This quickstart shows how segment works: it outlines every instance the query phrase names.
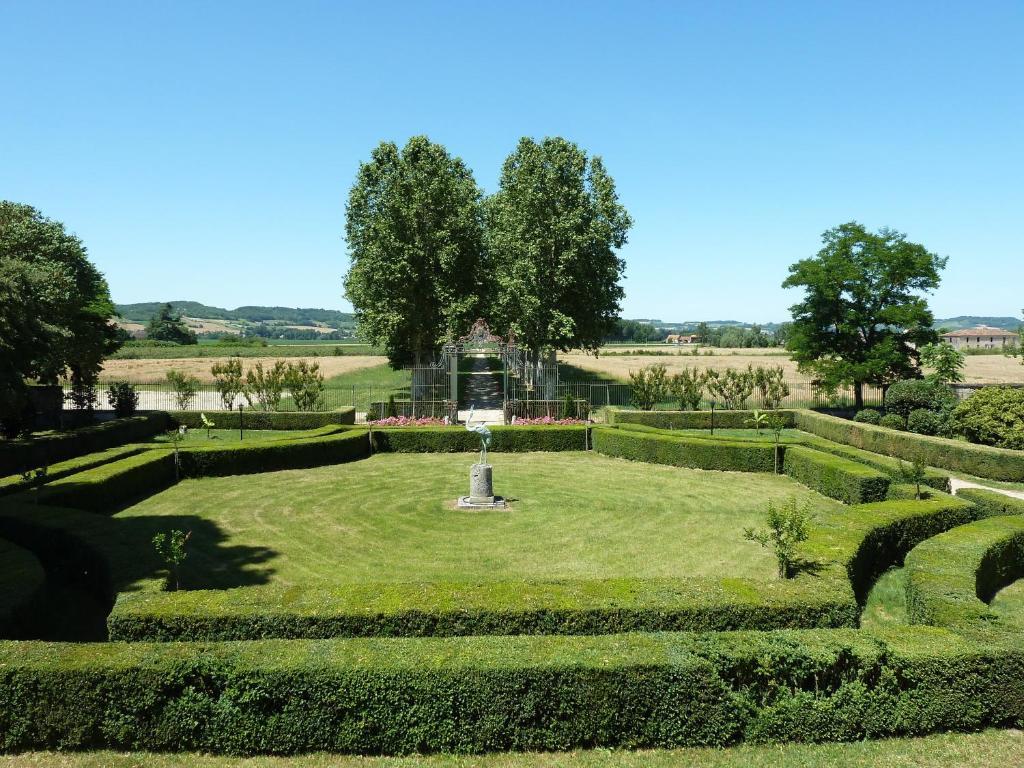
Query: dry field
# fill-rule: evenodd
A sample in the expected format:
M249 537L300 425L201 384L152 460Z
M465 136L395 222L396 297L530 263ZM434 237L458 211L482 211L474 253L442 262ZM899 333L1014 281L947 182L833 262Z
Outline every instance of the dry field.
M195 375L202 383L213 383L213 377L210 370L214 364L224 362L225 358L202 357L178 359L119 359L106 361L100 375L100 381L126 380L135 383L164 383L167 372L172 369ZM387 362L387 358L380 356L339 356L275 358L269 355L262 357L251 357L241 358L244 372L260 361L265 367L274 365L275 360L284 359L293 363L303 359L312 364L317 362L323 375L327 378L365 368L377 366Z
M670 373L694 366L705 369L745 368L749 365L782 366L788 381L801 381L809 378L798 373L795 363L776 349L715 349L713 355L705 355L703 348L699 356L673 354L675 350L665 348L673 353L669 355L644 354L642 349L632 350L637 354L625 355L604 355L596 357L579 352L560 354L558 361L627 382L629 373L652 363L663 363ZM992 384L1024 382L1024 367L1021 363L1021 358L1013 358L1002 355L975 355L966 357L964 381L970 383Z

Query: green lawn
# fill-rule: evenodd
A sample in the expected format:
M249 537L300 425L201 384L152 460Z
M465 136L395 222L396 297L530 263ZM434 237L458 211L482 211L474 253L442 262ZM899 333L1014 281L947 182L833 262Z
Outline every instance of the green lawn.
M386 401L389 395L394 395L397 400L408 400L410 395L411 375L408 370L393 370L388 364L384 364L356 370L327 379L324 383L326 389L331 390L332 403L337 407L341 405L354 405L358 412L366 412L371 401Z
M307 434L306 432L290 430L243 430L242 434L236 429L211 429L208 434L207 430L202 428L195 428L187 431L181 445L196 446L201 446L205 445L214 446L225 443L237 443L241 440L246 442L251 441L286 439ZM151 442L168 444L172 442L169 436L161 434L153 437ZM218 413L212 411L208 416L216 424Z
M496 492L511 499L509 511L469 512L454 509L453 501L468 490L469 454L383 454L345 465L253 475L187 480L120 513L116 519L161 516L198 516L187 567L188 586L214 588L233 586L222 563L231 551L261 551L261 564L244 566L278 584L311 586L368 581L505 581L522 579L703 576L775 578L771 553L741 538L743 527L761 525L767 499L812 498L816 509L836 510L842 507L783 476L709 472L643 464L582 453L492 454Z
M338 756L318 754L290 758L282 757L232 758L190 754L169 754L97 752L91 753L31 753L0 757L0 768L250 768L948 768L1012 768L1024 764L1024 732L1017 730L991 730L974 734L943 734L917 739L871 741L849 744L740 746L727 749L689 749L638 751L589 750L566 753L511 753L480 756L443 756L392 758Z
M1005 620L1018 626L1024 631L1024 579L1019 579L997 593L991 602L991 608Z
M883 628L887 626L906 624L905 572L903 568L892 568L882 575L876 582L869 593L861 617L861 628Z

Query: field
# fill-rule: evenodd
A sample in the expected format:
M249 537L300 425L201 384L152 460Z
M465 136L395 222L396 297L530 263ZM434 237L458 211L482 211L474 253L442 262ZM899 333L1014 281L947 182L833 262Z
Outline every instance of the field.
M106 361L100 375L101 382L124 380L134 383L164 383L168 370L175 370L194 375L203 383L213 383L213 376L210 370L217 360L210 357L191 357L176 359L111 359ZM286 355L292 362L303 359L311 363L318 363L326 379L363 369L381 365L386 360L381 357L364 355L324 356L311 356L307 354ZM243 359L243 370L248 370L258 362L262 362L264 366L272 366L279 357L266 348L257 348L261 354Z
M465 455L379 455L353 464L250 476L188 480L119 514L118 518L176 516L185 508L208 524L204 538L193 540L186 580L191 588L218 588L235 586L218 580L222 548L260 548L269 554L253 567L261 580L282 585L326 586L359 581L490 581L632 577L712 576L726 571L737 577L772 579L774 564L768 552L742 539L743 527L759 525L766 499L814 499L816 508L839 507L787 478L748 474L729 475L640 464L580 453L540 454L495 454L496 491L510 498L511 510L474 515L453 508L453 500L467 491L467 464Z
M292 758L282 757L231 758L189 754L118 753L108 752L86 754L30 753L0 757L0 768L203 768L954 768L1016 768L1024 764L1024 732L1017 730L992 730L974 734L945 734L916 739L897 739L846 744L741 746L727 749L692 749L625 751L595 750L560 753L493 754L484 756L434 756L397 758L357 757L318 754Z

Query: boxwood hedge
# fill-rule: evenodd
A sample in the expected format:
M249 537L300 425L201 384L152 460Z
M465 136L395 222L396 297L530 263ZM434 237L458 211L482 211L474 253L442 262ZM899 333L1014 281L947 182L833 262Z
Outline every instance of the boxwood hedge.
M478 435L459 426L441 427L417 427L371 428L371 441L374 452L460 452L479 451L480 439ZM492 444L490 450L509 452L549 451L582 451L588 449L590 440L588 426L491 426Z
M108 421L97 425L26 439L0 442L0 476L6 476L68 460L89 453L93 453L132 442L143 441L169 428L170 420L165 412L154 412L149 414Z
M594 451L602 454L637 461L711 470L760 472L773 472L775 465L775 446L760 443L726 440L707 440L687 436L603 427L593 429L592 439ZM784 455L785 447L779 450Z
M34 614L39 610L46 586L46 576L42 566L36 556L32 552L0 537L0 637L19 637L26 636Z
M957 497L965 499L976 505L982 512L984 516L1013 515L1024 515L1024 499L1011 497L993 490L968 487L963 487L957 490Z
M130 502L165 489L175 482L175 458L170 450L150 450L145 452L112 462L56 480L24 495L33 494L38 503L112 514Z
M187 477L222 476L314 467L346 462L367 456L370 449L367 430L354 429L326 435L275 440L244 442L187 448L179 451L181 474Z
M137 454L146 449L144 445L127 445L113 448L79 457L48 466L44 475L38 476L33 475L27 480L20 474L0 478L0 496L21 491L63 478L73 474Z
M906 558L906 588L908 617L912 622L964 629L989 629L998 618L986 605L999 589L1024 576L1024 516L996 516L959 527L925 541L912 550Z
M637 424L665 429L700 429L711 430L712 411L649 411L608 409L609 424ZM732 411L726 410L715 410L714 415L714 427L721 429L742 429L751 427L750 421L753 416L753 411L747 410ZM794 412L789 410L779 410L774 412L783 419L785 427L790 428L794 426Z
M262 430L308 430L321 428L330 425L353 425L355 421L355 407L345 407L330 411L308 412L286 412L246 410L241 415L236 411L212 411L207 414L209 420L214 421L216 429L239 429L240 422L245 429ZM184 425L191 429L203 428L201 413L194 411L170 411L169 416L174 425Z
M855 461L802 446L788 446L784 452L783 467L785 474L826 496L837 499L847 504L857 504L885 499L891 478L877 470Z
M795 411L795 426L800 429L818 435L834 442L843 443L874 452L897 457L909 461L918 458L928 465L991 479L1010 481L1024 481L1024 452L972 444L956 440L914 434L851 421L806 410Z

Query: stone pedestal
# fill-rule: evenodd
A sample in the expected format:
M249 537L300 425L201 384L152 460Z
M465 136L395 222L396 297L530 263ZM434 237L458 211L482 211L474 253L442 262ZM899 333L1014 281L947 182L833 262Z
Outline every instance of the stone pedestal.
M470 471L470 487L469 502L475 504L492 504L495 500L492 478L492 464L472 464Z

